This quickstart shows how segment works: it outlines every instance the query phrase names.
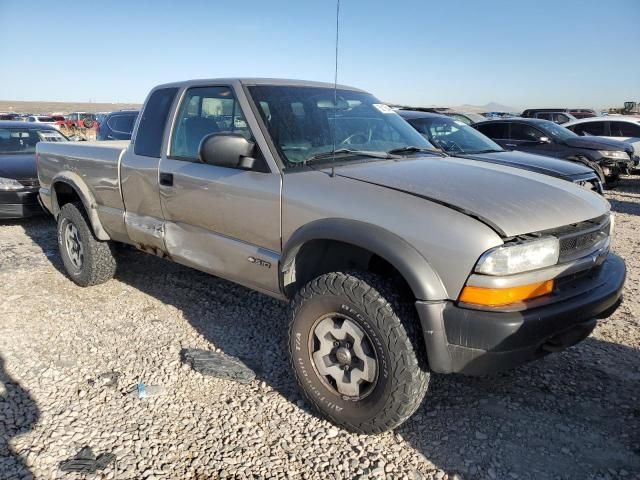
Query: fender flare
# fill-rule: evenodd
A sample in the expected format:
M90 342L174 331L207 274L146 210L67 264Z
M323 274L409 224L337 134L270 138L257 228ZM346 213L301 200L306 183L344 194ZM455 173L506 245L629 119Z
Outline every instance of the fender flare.
M89 188L79 175L75 173L66 171L58 174L51 180L51 207L53 216L57 219L60 209L57 198L57 194L55 188L57 184L63 183L69 186L78 194L88 216L95 235L100 240L106 241L111 239L105 230L99 218L97 208L97 203Z
M403 277L409 285L416 299L426 301L447 299L447 294L440 278L425 258L413 246L397 235L376 225L360 221L337 218L329 218L314 221L301 227L293 233L284 246L280 268L280 281L284 292L285 280L295 272L295 257L305 243L314 240L335 240L363 248L379 256L391 264Z

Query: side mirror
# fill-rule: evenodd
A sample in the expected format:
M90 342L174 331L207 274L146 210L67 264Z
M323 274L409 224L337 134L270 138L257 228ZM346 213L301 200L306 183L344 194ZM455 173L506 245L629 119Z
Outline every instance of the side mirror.
M202 163L229 168L238 168L247 170L251 170L256 162L253 156L255 148L255 143L248 141L242 134L230 133L216 133L205 136L202 140L199 146L199 159Z

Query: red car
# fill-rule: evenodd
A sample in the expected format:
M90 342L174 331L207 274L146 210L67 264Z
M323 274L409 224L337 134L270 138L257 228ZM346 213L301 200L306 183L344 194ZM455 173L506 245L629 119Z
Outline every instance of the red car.
M66 119L64 123L64 126L69 129L76 128L85 128L89 129L93 128L97 124L95 114L91 113L81 112L73 112L66 116Z

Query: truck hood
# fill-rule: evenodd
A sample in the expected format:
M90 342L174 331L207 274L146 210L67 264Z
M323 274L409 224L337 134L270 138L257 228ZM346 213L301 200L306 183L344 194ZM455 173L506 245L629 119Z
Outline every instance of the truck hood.
M32 179L37 178L37 172L35 154L31 153L32 154L0 154L0 177L18 180Z
M475 218L491 227L502 237L508 237L551 229L599 217L609 211L609 203L600 196L563 180L519 169L459 158L415 157L397 162L370 162L336 167L335 174L342 177L404 192L448 207Z
M598 150L611 150L624 151L628 153L633 153L633 146L627 143L616 140L603 138L592 136L579 136L567 138L564 142L567 145L571 147Z
M583 165L574 162L538 155L531 154L518 151L505 151L477 154L470 154L460 155L461 157L476 160L516 167L568 180L584 176L593 172L593 170Z

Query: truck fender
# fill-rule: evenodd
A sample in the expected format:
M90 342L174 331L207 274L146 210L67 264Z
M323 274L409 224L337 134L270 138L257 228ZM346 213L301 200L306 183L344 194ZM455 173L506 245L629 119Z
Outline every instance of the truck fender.
M293 233L286 243L283 249L280 272L280 281L284 292L284 286L294 281L295 271L295 257L305 243L314 240L335 240L356 246L367 250L379 256L388 262L401 274L408 284L417 300L442 300L447 298L447 294L440 278L428 262L413 246L397 235L383 228L366 222L337 218L328 218L311 222L301 227Z
M57 218L60 211L60 207L58 202L56 190L56 184L64 183L71 187L76 193L80 199L90 220L94 233L99 240L108 241L110 237L104 228L99 218L95 198L86 184L78 174L69 171L59 173L52 179L51 186L51 203L53 216Z

